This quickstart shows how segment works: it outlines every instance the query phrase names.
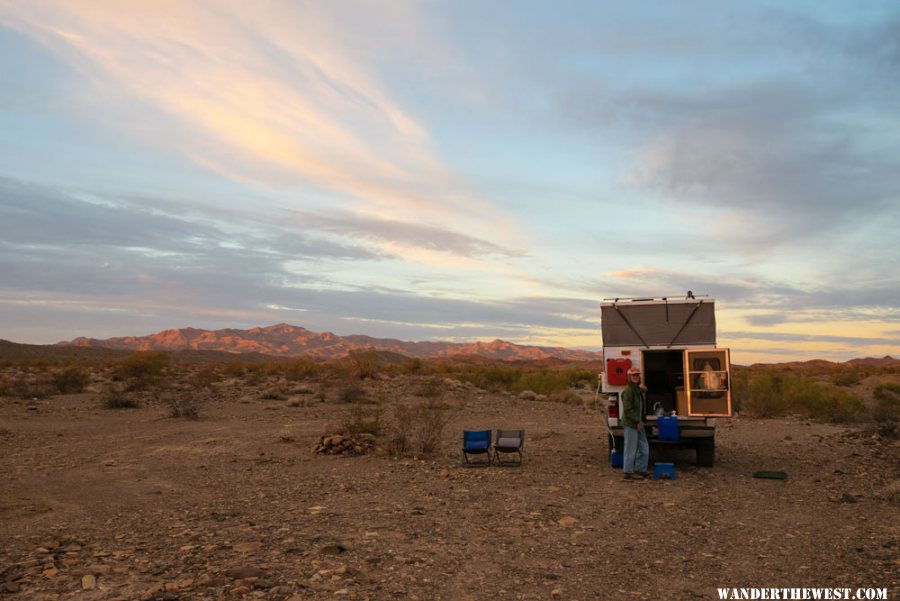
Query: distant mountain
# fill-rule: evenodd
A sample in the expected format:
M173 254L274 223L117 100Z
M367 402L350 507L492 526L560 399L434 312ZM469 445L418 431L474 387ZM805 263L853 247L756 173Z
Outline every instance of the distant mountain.
M282 323L266 327L256 327L248 330L226 329L212 331L192 328L172 329L145 336L116 337L103 340L82 337L68 342L60 342L57 346L96 347L129 350L210 350L237 353L258 353L280 357L303 356L323 360L340 358L357 349L371 349L394 352L410 357L429 358L471 355L506 361L560 359L566 361L600 361L601 354L589 351L550 347L519 345L499 340L491 342L457 343L435 341L417 342L375 338L363 335L338 336L330 332L318 333L305 328Z
M886 356L881 358L866 357L868 358L851 359L846 363L860 366L873 367L883 367L900 365L900 359L897 359L890 356Z

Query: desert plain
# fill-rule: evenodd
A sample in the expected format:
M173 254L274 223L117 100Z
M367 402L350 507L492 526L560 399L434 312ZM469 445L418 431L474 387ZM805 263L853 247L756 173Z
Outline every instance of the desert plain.
M480 599L717 599L717 587L879 588L896 598L900 565L900 465L897 440L862 424L836 425L795 417L755 419L739 415L719 423L716 466L696 468L691 450L654 449L651 459L675 461L678 478L628 482L610 464L603 408L592 386L584 385L558 402L538 396L488 391L450 378L409 374L381 374L360 381L351 396L339 381L314 377L288 379L281 375L232 376L208 368L179 371L161 392L153 386L130 394L135 407L109 409L110 370L98 369L82 392L31 397L6 393L0 400L0 599L74 599L473 600ZM441 415L431 452L392 453L383 433L363 455L314 453L323 436L340 433L354 416L382 416L387 431L394 406L427 406ZM460 452L463 429L522 427L527 432L522 466L464 467ZM786 480L753 478L758 470L784 470ZM173 405L192 409L173 418ZM17 368L8 364L3 372L12 379Z

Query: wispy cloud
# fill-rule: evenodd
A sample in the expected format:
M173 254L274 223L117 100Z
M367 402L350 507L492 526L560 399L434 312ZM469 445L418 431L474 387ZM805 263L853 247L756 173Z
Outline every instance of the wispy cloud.
M493 237L501 237L515 227L512 219L472 193L434 151L425 125L396 101L361 57L345 49L355 41L335 25L340 15L331 13L325 5L270 4L265 11L260 5L188 3L113 4L102 2L44 2L9 5L0 13L5 23L37 39L93 81L93 93L126 99L132 106L136 124L150 114L155 126L119 125L131 133L172 149L234 179L269 186L312 185L330 193L328 202L375 217L408 219L414 213L417 221L485 233L484 218L494 223ZM415 27L415 12L394 10L391 15Z

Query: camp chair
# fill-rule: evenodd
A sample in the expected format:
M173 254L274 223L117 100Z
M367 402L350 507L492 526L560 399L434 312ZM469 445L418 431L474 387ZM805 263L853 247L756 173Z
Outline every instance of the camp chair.
M465 465L491 465L491 430L471 431L467 430L463 432L463 444L462 453ZM469 462L469 455L477 455L480 454L487 454L487 461Z
M497 465L522 465L523 461L525 430L514 430L498 429L494 446L494 459ZM518 454L518 461L503 461L500 454Z

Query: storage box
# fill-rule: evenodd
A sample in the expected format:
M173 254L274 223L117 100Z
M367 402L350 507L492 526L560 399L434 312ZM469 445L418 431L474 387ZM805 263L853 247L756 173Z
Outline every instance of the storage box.
M678 416L660 416L657 421L658 423L658 436L659 440L678 441L679 437Z

